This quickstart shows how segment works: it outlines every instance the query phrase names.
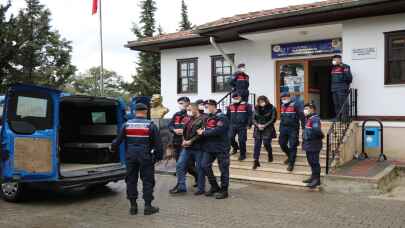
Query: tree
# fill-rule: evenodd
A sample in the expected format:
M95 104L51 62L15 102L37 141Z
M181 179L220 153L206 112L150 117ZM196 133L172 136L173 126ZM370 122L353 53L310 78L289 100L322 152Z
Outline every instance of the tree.
M70 81L74 89L73 92L92 96L99 96L101 92L100 83L99 84L100 78L100 67L92 67L84 73L79 74L73 77ZM104 90L105 96L114 97L118 97L126 95L125 84L122 77L115 72L110 70L104 69Z
M61 37L58 31L52 29L50 22L50 11L43 6L38 0L26 0L26 7L20 10L18 14L15 18L11 17L9 21L11 28L8 33L11 38L11 45L7 44L14 54L8 61L11 68L4 77L3 82L10 83L20 82L25 83L29 83L43 85L55 88L61 88L76 71L76 67L71 64L71 53L72 51L71 42Z
M14 72L14 68L12 62L15 57L16 49L16 43L13 36L13 32L14 27L15 19L12 15L8 18L5 17L11 5L9 1L7 4L3 5L0 4L0 63L0 93L4 93L6 89L6 85L8 84L8 80L12 77L9 76Z
M160 53L141 52L139 55L138 66L136 69L136 73L133 77L133 82L128 86L131 93L138 95L150 96L157 93L160 93ZM140 2L141 11L141 15L139 25L135 24L132 29L138 40L142 39L146 37L150 37L154 36L157 31L156 26L155 20L156 4L154 0L144 0Z
M182 0L181 11L181 16L180 29L181 31L188 30L192 28L192 24L191 23L189 20L188 15L188 8L185 2L185 0Z

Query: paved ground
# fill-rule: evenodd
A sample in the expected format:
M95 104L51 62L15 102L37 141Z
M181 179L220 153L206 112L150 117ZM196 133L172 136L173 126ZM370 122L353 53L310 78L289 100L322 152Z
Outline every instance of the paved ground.
M18 227L56 228L61 227L95 227L99 228L106 227L151 227L174 227L178 228L197 227L291 227L405 227L405 203L401 201L344 195L337 195L265 185L251 185L236 183L232 183L231 198L221 201L204 197L195 197L190 194L183 197L172 197L167 194L168 190L173 184L175 180L173 176L157 176L156 199L155 203L161 207L161 214L149 217L141 215L131 217L127 213L127 202L125 198L125 184L120 182L95 191L77 191L64 193L42 192L31 192L29 201L21 204L12 204L0 201L0 226L9 228Z

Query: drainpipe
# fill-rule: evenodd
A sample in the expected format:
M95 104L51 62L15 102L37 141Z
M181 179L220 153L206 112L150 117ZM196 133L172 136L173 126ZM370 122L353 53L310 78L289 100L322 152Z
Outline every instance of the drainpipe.
M219 51L226 61L231 65L233 69L236 69L236 65L235 64L228 56L221 47L219 47L215 40L216 39L212 36L210 36L210 42L213 47L218 51Z

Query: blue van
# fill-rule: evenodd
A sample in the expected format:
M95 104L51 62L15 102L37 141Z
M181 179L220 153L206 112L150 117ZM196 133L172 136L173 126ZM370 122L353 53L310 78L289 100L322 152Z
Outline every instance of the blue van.
M111 143L118 133L119 129L125 121L125 105L122 101L110 98L72 95L66 95L60 91L32 85L16 84L9 88L4 100L1 133L1 195L7 201L19 201L27 186L48 187L59 189L64 189L102 185L124 179L126 175L124 149L123 145L116 151L111 151Z

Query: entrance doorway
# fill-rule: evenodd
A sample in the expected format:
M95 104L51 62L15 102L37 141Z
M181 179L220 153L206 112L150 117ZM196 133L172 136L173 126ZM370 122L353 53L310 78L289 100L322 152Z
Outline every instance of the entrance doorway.
M323 58L321 59L312 59L296 60L278 61L276 64L276 89L277 107L281 107L280 94L283 92L289 92L293 97L294 95L296 100L302 107L305 103L310 102L315 104L322 119L331 119L334 115L334 111L332 98L330 90L331 74L331 58Z
M322 119L332 119L334 116L334 110L332 97L330 89L331 81L331 68L332 68L330 59L322 59L318 60L310 60L309 63L309 98L308 102L314 103L318 109L317 111Z

